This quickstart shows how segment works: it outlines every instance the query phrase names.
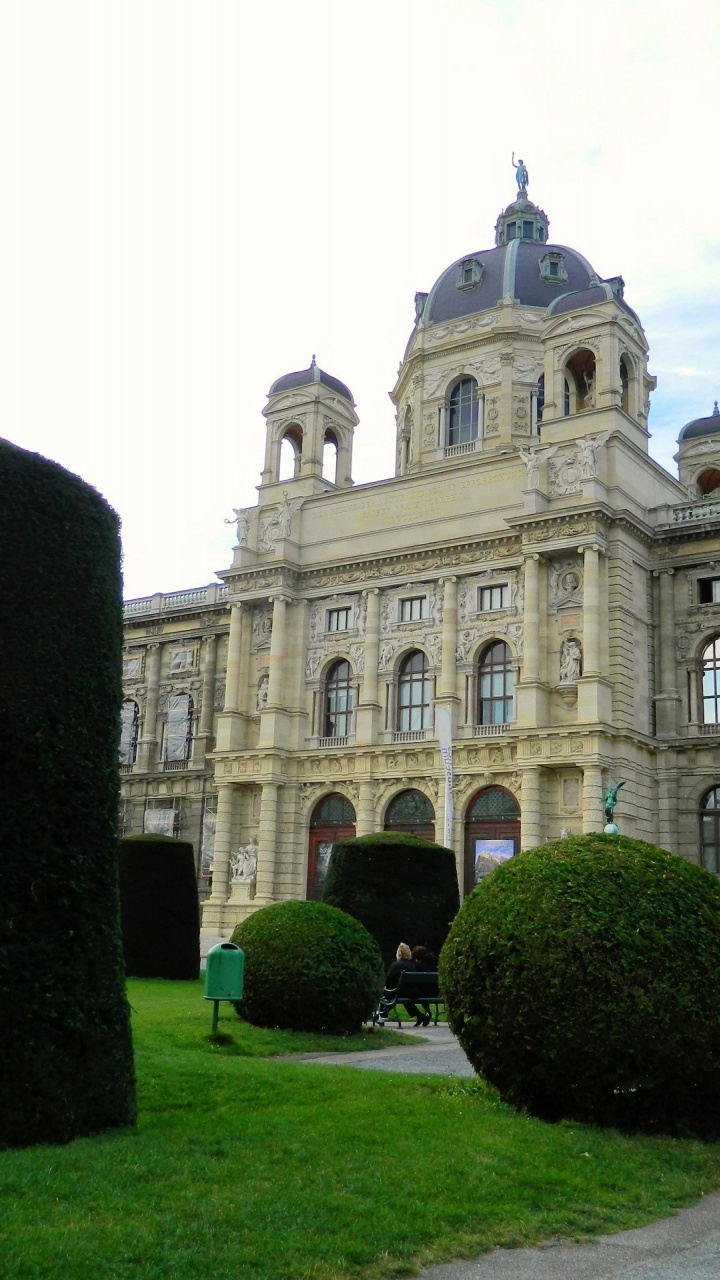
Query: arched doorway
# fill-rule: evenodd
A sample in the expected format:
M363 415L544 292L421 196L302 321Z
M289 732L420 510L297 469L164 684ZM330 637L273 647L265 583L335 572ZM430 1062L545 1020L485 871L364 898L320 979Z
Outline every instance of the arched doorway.
M310 822L307 887L307 899L320 900L333 844L337 841L355 838L355 811L350 801L341 793L331 793L318 802L313 811Z
M514 796L503 787L489 786L476 793L467 810L465 821L465 894L470 893L483 877L520 849L520 808Z
M391 800L386 812L384 826L385 830L403 831L430 840L435 840L435 815L433 807L428 797L418 790L410 789L400 793Z

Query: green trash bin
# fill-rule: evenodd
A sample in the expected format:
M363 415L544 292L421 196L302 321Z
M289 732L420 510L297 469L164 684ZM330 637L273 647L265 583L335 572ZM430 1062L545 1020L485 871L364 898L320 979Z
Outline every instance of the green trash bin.
M242 998L244 979L244 952L233 943L223 942L216 945L209 950L207 957L204 998L214 1002L212 1034L217 1035L217 1028L219 1004L220 1000L238 1001Z

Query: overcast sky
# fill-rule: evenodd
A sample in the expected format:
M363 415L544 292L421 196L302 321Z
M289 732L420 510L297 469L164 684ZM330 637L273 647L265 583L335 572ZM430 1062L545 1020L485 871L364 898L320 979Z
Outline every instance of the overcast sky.
M718 167L720 6L711 0L364 0L0 0L0 435L60 462L99 488L123 518L126 598L207 583L232 560L231 508L255 503L264 445L263 404L273 379L309 365L311 356L352 388L361 420L355 436L355 482L391 474L394 448L393 409L388 397L413 322L415 290L427 291L450 261L493 244L494 219L516 192L510 153L523 157L530 173L529 195L549 214L551 239L578 248L602 276L624 275L627 299L643 320L659 385L652 399L650 452L670 470L678 430L720 397L720 176Z

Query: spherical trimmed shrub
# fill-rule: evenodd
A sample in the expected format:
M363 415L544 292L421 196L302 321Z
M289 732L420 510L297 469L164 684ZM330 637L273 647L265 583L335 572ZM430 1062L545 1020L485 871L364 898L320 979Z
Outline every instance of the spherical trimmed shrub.
M468 898L455 921L440 958L440 978L450 1024L473 1066L497 1087L503 1099L548 1120L567 1118L625 1129L716 1137L720 1126L720 884L704 870L655 846L620 836L589 835L555 842L517 856L491 873Z
M403 941L411 946L422 945L438 955L460 906L455 855L453 851L428 840L401 831L383 831L334 844L322 896L323 902L345 911L360 921L378 942L386 969L395 958L398 943Z
M341 911L314 901L287 901L260 909L237 926L231 940L245 952L244 995L237 1007L241 1017L258 1026L338 1034L359 1032L362 1022L371 1016L382 987L383 969L379 948L369 933L358 921Z

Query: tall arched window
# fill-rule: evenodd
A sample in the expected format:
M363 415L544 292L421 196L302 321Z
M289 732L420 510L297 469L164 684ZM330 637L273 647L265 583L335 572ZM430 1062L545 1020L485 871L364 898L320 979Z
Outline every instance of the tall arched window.
M465 820L465 894L469 893L481 879L499 865L517 852L520 846L520 808L514 796L503 787L491 786L483 789L475 795L468 808Z
M716 874L720 873L720 786L716 786L707 791L701 800L700 809L700 839L702 864L707 870Z
M478 391L475 379L466 377L456 385L451 394L449 404L448 431L448 446L454 446L474 441L478 434Z
M478 663L478 725L507 724L514 719L514 673L510 649L505 642L496 641L483 648Z
M125 700L122 705L121 712L121 727L119 753L121 766L129 767L135 764L137 749L139 714L138 704L132 700Z
M302 448L302 429L297 425L293 424L285 432L279 444L277 481L293 479L298 476L300 471Z
M355 838L355 811L350 801L340 793L333 793L324 797L314 808L310 821L308 861L307 898L318 900L322 897L322 892L333 847L336 842Z
M704 724L720 724L720 637L716 637L702 650L702 719Z
M347 660L339 660L332 665L326 678L325 695L324 736L332 738L346 737L351 731L353 706L353 688L351 682L351 669Z
M431 800L417 789L408 789L396 795L387 807L385 819L385 830L394 830L405 831L434 841L435 829L435 815Z
M322 473L324 478L335 484L337 483L338 455L338 444L335 436L331 431L326 431L324 439Z
M566 379L567 389L565 395L566 406L565 411L566 416L596 407L596 359L593 351L583 348L574 353L566 364Z
M172 695L168 700L168 707L163 746L163 759L167 762L178 762L187 761L190 757L192 742L192 699L188 694Z
M625 412L629 412L629 378L628 365L625 358L621 357L619 364L619 368L621 385L621 406Z
M545 382L544 374L541 374L538 380L536 396L536 423L538 427L541 423L544 404Z
M430 677L428 673L428 659L422 651L415 651L406 656L400 667L398 682L397 728L399 732L406 732L424 730L429 726L432 693Z

